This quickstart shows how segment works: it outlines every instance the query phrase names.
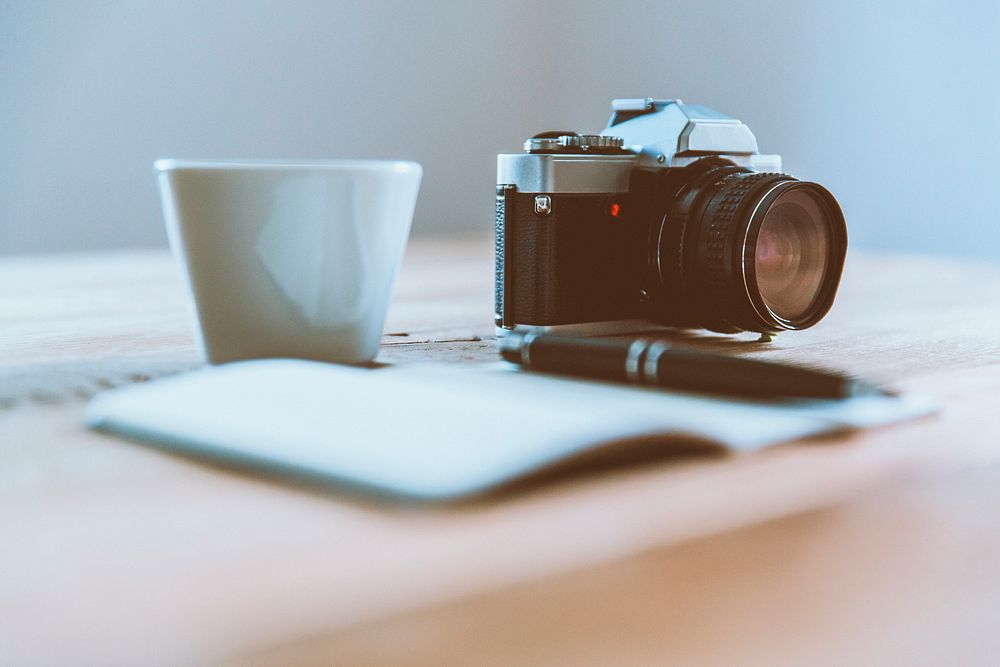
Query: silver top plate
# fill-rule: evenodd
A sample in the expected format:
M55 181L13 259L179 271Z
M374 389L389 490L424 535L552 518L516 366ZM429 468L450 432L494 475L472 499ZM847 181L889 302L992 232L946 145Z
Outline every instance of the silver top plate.
M500 154L498 158L497 183L516 186L519 192L532 193L615 193L628 192L630 170L637 164L637 155L515 154Z

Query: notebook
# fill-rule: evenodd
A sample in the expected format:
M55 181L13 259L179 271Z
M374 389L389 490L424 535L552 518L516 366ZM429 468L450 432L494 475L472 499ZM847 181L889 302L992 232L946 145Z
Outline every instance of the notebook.
M875 427L932 413L935 405L925 398L876 396L839 401L803 401L792 403L757 403L551 376L523 371L503 362L481 366L418 365L368 369L297 360L257 360L207 368L99 394L88 406L85 419L90 427L189 455L335 486L410 499L449 500L481 493L594 451L611 458L638 442L669 451L696 443L735 452L842 430Z

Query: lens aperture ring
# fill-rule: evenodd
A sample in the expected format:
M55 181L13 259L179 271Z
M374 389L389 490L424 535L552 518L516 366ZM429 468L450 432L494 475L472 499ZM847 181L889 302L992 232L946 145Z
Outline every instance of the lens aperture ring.
M713 192L734 173L750 173L747 169L722 158L711 157L700 160L680 170L665 169L662 186L663 198L655 210L662 211L658 224L654 226L655 234L651 235L652 264L656 272L657 286L656 310L651 319L682 326L700 326L704 316L701 312L702 299L690 299L689 294L701 290L704 280L698 267L698 259L691 251L696 250L700 220Z

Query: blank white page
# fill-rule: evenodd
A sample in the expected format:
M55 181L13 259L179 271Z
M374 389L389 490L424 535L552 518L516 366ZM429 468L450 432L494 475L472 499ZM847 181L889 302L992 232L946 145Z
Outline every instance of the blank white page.
M694 439L741 451L839 429L872 426L931 412L932 404L918 399L880 397L788 405L752 403L521 372L504 363L472 367L421 365L372 370L295 360L263 360L229 364L102 393L89 404L86 419L89 426L186 453L401 496L429 499L448 499L474 494L602 446L604 452L609 443L658 436L665 448Z

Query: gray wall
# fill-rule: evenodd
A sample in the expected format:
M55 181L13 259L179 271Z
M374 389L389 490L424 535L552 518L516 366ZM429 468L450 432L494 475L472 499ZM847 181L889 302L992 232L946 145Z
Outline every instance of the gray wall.
M427 233L490 228L496 152L517 150L525 135L551 128L601 129L611 97L665 96L708 104L748 122L765 152L781 152L788 172L825 183L843 202L854 247L966 254L1000 259L1000 233L992 161L1000 150L1000 3L888 3L704 2L522 2L310 2L218 1L0 2L0 253L148 246L164 244L151 163L156 157L400 157L423 162L425 178L414 231Z

